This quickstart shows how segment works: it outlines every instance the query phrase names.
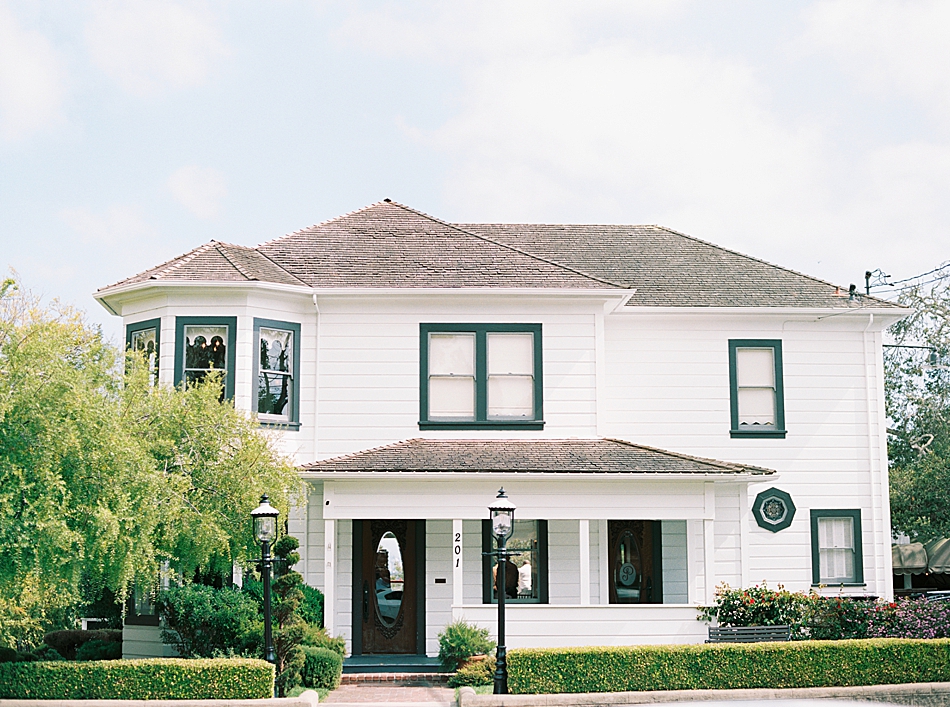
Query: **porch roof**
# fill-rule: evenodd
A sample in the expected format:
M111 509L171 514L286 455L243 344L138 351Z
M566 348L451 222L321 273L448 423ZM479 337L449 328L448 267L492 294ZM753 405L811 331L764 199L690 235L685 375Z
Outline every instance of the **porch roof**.
M340 473L488 473L650 475L688 476L693 475L771 475L776 471L760 467L696 457L609 438L587 439L459 439L453 440L415 438L367 450L314 462L301 467L304 472L335 474Z

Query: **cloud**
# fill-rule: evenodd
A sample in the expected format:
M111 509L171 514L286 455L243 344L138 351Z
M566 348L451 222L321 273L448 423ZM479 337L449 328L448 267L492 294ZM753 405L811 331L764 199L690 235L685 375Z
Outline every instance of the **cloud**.
M33 133L61 121L59 109L64 96L63 73L59 60L49 41L38 32L24 30L19 24L7 4L0 1L0 138L9 141L21 140Z
M923 0L915 3L902 0L825 0L815 4L805 15L808 27L803 42L832 56L863 88L884 96L894 93L912 98L922 104L950 113L950 4L942 0Z
M125 2L104 0L94 4L92 16L85 27L85 41L93 63L131 93L141 96L151 96L167 90L195 87L203 84L219 60L230 52L222 37L213 15L200 3L182 4L157 0L137 0Z
M108 207L104 213L98 215L86 207L69 208L61 211L61 218L67 225L80 235L83 243L92 246L125 246L148 239L154 239L157 235L156 229L146 222L139 206L119 205Z
M169 177L168 186L176 200L189 211L197 217L206 219L214 217L220 212L221 201L227 196L227 191L224 174L212 168L203 168L196 165L189 165L181 168L175 172Z

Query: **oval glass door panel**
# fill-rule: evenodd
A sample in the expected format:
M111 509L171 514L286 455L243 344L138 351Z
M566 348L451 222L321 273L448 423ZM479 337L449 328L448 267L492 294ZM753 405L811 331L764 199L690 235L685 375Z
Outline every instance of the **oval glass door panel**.
M642 568L640 554L633 532L626 530L618 537L614 567L615 575L614 579L618 603L638 603L640 599L641 576Z
M402 555L398 540L392 532L387 532L382 535L376 550L375 567L375 585L376 609L379 620L386 626L394 626L398 617L402 603L405 577Z

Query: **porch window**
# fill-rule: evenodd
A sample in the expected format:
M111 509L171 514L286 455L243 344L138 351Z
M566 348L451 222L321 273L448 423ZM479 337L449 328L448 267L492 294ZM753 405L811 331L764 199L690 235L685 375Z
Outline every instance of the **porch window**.
M548 548L547 535L547 520L522 520L516 519L513 534L507 544L507 549L519 553L512 556L506 568L506 603L548 603L547 553ZM483 555L483 603L497 603L497 557ZM491 529L490 521L484 519L482 529L483 552L491 552L497 548Z
M780 340L729 340L729 360L731 411L731 434L732 438L745 437L785 437L783 374L782 367L782 349Z
M252 378L259 422L264 426L299 428L299 377L300 357L299 346L300 324L261 319L254 319L254 339L256 343L253 362L254 374Z
M813 585L863 585L863 560L860 509L847 510L811 510L811 532Z
M662 569L662 527L660 521L631 520L610 520L608 524L609 578L609 602L615 604L663 604Z
M160 319L153 319L130 324L126 328L126 347L143 358L154 382L158 382L159 369Z
M175 384L187 386L204 380L211 370L224 371L221 399L234 397L234 384L236 317L176 317Z
M420 428L435 429L475 428L480 429L543 429L542 402L542 382L541 324L420 324Z

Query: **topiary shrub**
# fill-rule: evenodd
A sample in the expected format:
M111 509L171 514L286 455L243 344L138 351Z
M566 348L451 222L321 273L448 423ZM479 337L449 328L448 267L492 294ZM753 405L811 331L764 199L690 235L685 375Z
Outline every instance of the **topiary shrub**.
M122 658L122 643L111 642L99 640L91 640L81 645L76 652L76 661L89 661L118 660Z
M487 656L483 659L477 660L471 660L459 667L455 674L450 677L447 684L451 687L473 686L472 687L492 684L496 667L496 661L494 656Z
M309 688L335 689L340 685L343 660L341 653L325 648L309 646L303 646L304 662L300 670L300 684Z
M438 635L440 646L439 659L444 670L453 671L474 655L486 654L495 648L495 642L490 640L488 629L480 628L461 619L448 624Z
M78 648L86 642L94 640L119 643L121 651L122 631L113 629L104 629L102 630L66 630L47 633L43 640L46 645L52 648L66 660L75 660Z
M341 656L345 656L345 639L342 637L331 637L327 632L325 628L311 625L305 629L303 639L303 645L307 646L325 648L333 651L337 653Z

